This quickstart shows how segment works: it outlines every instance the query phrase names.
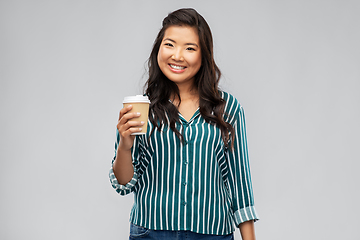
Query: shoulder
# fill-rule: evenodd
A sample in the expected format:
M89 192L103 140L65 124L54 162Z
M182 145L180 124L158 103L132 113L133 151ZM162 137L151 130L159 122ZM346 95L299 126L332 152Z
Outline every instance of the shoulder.
M227 92L219 90L221 91L219 91L221 98L225 100L225 104L224 113L230 115L235 115L241 111L242 111L242 107L238 99L231 94Z

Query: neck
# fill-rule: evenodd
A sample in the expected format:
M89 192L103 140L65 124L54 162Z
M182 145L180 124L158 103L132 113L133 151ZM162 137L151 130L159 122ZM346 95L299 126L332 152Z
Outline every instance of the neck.
M177 95L173 94L171 97L172 101L175 103L180 103L180 101L179 100L181 99L181 102L190 100L191 101L198 101L199 97L197 88L192 84L190 85L185 85L179 84L181 85L177 85L179 90L180 99L178 97Z

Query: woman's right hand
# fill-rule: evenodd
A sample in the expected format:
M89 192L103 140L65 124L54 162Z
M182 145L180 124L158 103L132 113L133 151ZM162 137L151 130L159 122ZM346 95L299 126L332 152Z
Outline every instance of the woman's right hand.
M130 106L125 107L120 111L119 118L117 126L120 136L120 140L118 148L122 150L127 151L131 150L135 137L135 135L131 135L132 133L139 132L143 129L141 127L145 124L143 123L145 122L132 120L134 118L136 118L140 116L140 112L128 112L132 110L132 105L128 105Z

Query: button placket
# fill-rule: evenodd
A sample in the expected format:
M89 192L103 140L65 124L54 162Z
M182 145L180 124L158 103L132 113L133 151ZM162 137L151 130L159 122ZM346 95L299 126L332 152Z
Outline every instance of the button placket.
M182 181L181 183L184 193L184 197L182 200L182 206L185 207L186 207L187 203L187 197L188 191L187 187L188 187L187 180L189 173L188 174L189 169L188 162L188 151L189 129L189 124L186 122L184 122L183 125L183 135L184 139L183 146L183 161L182 159L184 169L184 173L182 177Z

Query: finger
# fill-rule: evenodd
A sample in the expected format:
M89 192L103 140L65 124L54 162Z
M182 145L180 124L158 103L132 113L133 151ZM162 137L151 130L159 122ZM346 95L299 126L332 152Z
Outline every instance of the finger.
M124 126L126 129L132 127L140 127L144 125L144 121L129 121L125 124L124 125Z
M127 131L131 128L138 128L142 127L145 123L144 121L129 121L124 124L120 124L120 122L117 126L117 127L119 131L120 135L124 136L126 131Z
M120 121L120 124L124 124L131 119L139 117L142 114L138 112L134 112L132 113L127 113L123 115L119 121Z
M120 110L119 117L119 122L120 120L124 114L125 114L131 110L132 109L132 105L129 105L125 107Z
M142 128L140 127L134 127L130 128L128 130L124 131L122 136L125 138L131 136L132 133L141 132L142 130Z
M124 124L119 123L118 126L117 126L119 130L120 133L123 132L127 131L129 128L135 127L139 127L143 126L145 122L143 121L129 121Z

